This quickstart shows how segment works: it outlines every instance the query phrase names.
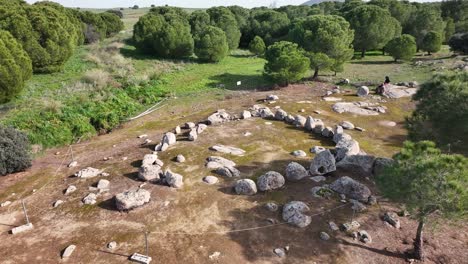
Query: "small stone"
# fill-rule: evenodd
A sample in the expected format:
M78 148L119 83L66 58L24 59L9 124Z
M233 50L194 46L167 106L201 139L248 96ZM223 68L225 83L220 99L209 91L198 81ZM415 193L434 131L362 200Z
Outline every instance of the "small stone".
M400 228L400 221L397 214L393 212L386 212L384 215L383 220L388 223L394 227L398 229Z
M279 97L276 95L268 95L266 98L267 101L275 101L279 100Z
M92 205L96 204L96 200L97 198L96 194L92 193L89 193L86 197L82 198L84 199L82 200L85 205Z
M250 136L253 134L250 132L245 132L243 135L246 137Z
M176 128L174 130L175 134L177 135L181 134L181 127L180 126L176 126Z
M189 141L196 141L198 137L198 135L196 131L196 129L192 129L189 133L188 137Z
M349 233L357 230L360 226L359 222L355 221L351 221L353 222L347 223L342 224L341 228L344 232Z
M326 148L319 146L315 146L311 148L310 151L312 153L317 154L321 152L326 150Z
M364 243L372 243L372 239L370 235L369 235L367 231L362 230L360 231L359 231L357 235L358 235L359 240Z
M265 122L265 125L272 125L274 123L270 122Z
M61 200L58 200L53 203L53 207L55 208L59 206L65 202Z
M302 150L298 150L294 151L290 154L296 157L307 157L307 154Z
M360 86L362 87L358 88L357 92L357 96L361 97L365 97L369 95L369 91L370 92L368 87L366 86Z
M315 176L310 178L312 181L313 179L313 181L318 183L319 182L326 181L326 177L322 176Z
M107 180L102 179L100 180L99 181L97 185L97 188L100 190L108 190L110 185L110 182Z
M111 250L116 249L117 247L117 242L113 241L109 243L108 242L107 248Z
M164 174L166 183L171 187L176 188L178 189L183 187L184 183L183 182L183 176L179 174L173 172L169 170L166 170Z
M333 231L338 231L339 229L340 228L336 225L337 224L332 221L330 221L329 224L330 229Z
M102 175L100 176L106 177L110 176L110 174L105 172L104 172L100 174Z
M79 178L83 178L87 179L88 178L92 178L97 176L102 172L101 170L90 167L87 168L83 169L74 174L76 175L75 176Z
M351 130L355 128L354 124L348 121L343 121L339 124L342 128L346 129Z
M70 185L70 187L69 185L65 191L65 195L68 195L76 191L77 189L77 187L73 185Z
M362 212L366 210L367 209L365 205L356 200L352 199L348 200L353 204L351 208L353 209L351 210L358 212Z
M147 145L151 143L153 141L149 139L145 139L145 141L141 144L143 145Z
M208 184L211 185L215 184L219 181L217 177L213 176L207 176L203 178L203 181Z
M211 260L215 260L218 259L221 254L220 252L214 252L213 254L209 255L209 259Z
M195 123L191 122L187 122L186 124L185 122L184 128L189 129L191 129L195 127L196 126Z
M0 207L4 207L8 206L13 202L9 201L6 201L2 203L1 202Z
M242 111L241 115L241 119L248 119L252 117L251 113L250 112L250 111L245 110L243 111Z
M268 202L265 206L267 210L271 212L275 212L278 211L279 207L276 203L272 202Z
M184 156L180 154L178 156L177 154L176 161L180 163L184 163L186 160Z
M238 195L253 195L257 193L257 189L256 185L254 181L250 179L244 179L236 181L235 190Z
M305 111L305 109L300 109L299 112L304 113Z
M77 161L71 161L73 162L69 163L68 167L70 168L75 167L79 164L78 163Z
M359 127L355 127L355 130L362 132L367 131L363 128Z
M70 245L63 251L62 258L63 259L65 259L70 257L76 248L76 246L74 245Z
M274 248L274 253L279 257L281 257L279 258L285 257L286 253L285 253L284 249L280 248L276 248L275 250Z
M330 238L330 236L325 232L321 232L320 234L320 238L325 241L329 240Z
M146 138L149 136L146 134L141 134L143 135L139 135L138 138L141 139Z
M128 157L122 157L123 162L124 161L128 160Z

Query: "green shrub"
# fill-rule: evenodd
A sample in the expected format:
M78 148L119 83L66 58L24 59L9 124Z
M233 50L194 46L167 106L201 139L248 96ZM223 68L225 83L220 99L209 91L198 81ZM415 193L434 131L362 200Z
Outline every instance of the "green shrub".
M265 54L265 58L267 62L264 69L266 75L276 82L281 85L287 85L291 82L298 81L304 77L310 65L309 59L304 55L304 51L299 48L297 44L285 41L280 41L268 47L268 48Z
M441 48L442 43L443 39L441 34L435 31L430 31L425 35L421 44L421 49L428 52L429 56L432 52L438 52Z
M290 21L286 14L272 10L255 9L257 10L252 10L251 15L249 27L249 34L251 38L249 42L256 36L261 37L267 46L272 44L277 41L286 39L290 25Z
M211 26L209 26L204 29L200 35L196 37L195 44L195 53L200 60L210 62L218 62L226 57L229 51L229 47L227 41L224 31L219 28Z
M191 27L191 32L193 36L199 36L205 28L206 27L210 25L210 18L209 14L205 11L201 10L198 10L191 13L189 20Z
M416 44L415 38L413 36L406 34L404 34L399 37L393 39L386 45L385 50L387 52L393 57L395 61L402 60L411 60L415 54L417 49Z
M254 54L258 56L262 56L265 52L266 48L266 46L262 38L258 36L257 36L250 42L249 46L249 50Z
M11 173L23 171L31 166L31 158L29 154L29 142L26 135L19 131L9 127L4 127L0 125L0 177Z
M148 54L153 54L159 57L166 58L184 58L193 55L194 41L190 32L190 24L186 18L176 15L176 12L169 12L163 15L151 12L141 17L134 27L134 33L133 38L137 47L142 51Z
M107 10L106 12L113 14L117 16L121 19L124 17L123 12L119 10L115 10L111 9L113 10Z
M107 31L106 24L105 22L100 15L89 11L85 11L83 12L79 12L80 19L85 25L84 35L85 39L85 43L88 44L93 43L97 41L102 40L106 37Z
M459 52L464 54L468 54L468 32L466 33L461 33L453 35L450 39L448 43L452 51Z
M9 32L0 29L0 61L2 62L0 65L0 103L8 102L15 96L20 93L24 86L25 81L31 77L32 73L32 66L30 58L21 46Z
M124 24L120 18L116 15L112 13L106 12L99 14L105 25L106 31L106 37L110 37L118 33L122 30L124 29Z

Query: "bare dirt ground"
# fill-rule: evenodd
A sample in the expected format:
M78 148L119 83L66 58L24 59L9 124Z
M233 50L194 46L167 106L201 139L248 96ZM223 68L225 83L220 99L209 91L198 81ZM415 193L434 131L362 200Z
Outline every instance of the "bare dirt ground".
M354 216L373 238L372 244L364 244L328 228L328 222L333 221L340 225L354 217L349 205L328 211L342 205L337 196L327 199L313 197L309 189L320 184L307 179L294 183L288 182L282 190L247 197L235 195L231 190L235 179L221 179L218 184L211 186L202 183L202 177L213 174L204 167L204 160L211 155L220 155L207 149L214 144L232 145L248 151L244 157L224 155L238 164L243 178L255 178L267 171L274 170L283 173L289 161L296 161L308 167L312 156L297 159L289 154L293 150L303 150L308 153L309 148L316 145L332 147L333 143L275 120L269 124L258 118L227 123L221 126L209 127L196 142L189 142L182 135L176 145L160 155L166 167L183 175L185 186L180 191L161 185L148 184L142 188L151 191L151 203L128 213L121 213L114 208L113 195L143 184L137 180L137 172L143 156L152 152L154 145L142 146L138 135L146 134L156 143L164 133L187 121L200 121L221 107L234 114L251 106L271 92L234 92L224 96L204 95L170 100L163 108L149 115L128 123L113 132L73 146L50 150L35 160L32 168L26 172L0 178L0 202L11 200L11 206L0 208L0 263L61 263L60 254L68 244L75 244L77 248L67 263L124 263L133 252L145 253L144 230L149 232L149 254L156 263L387 263L406 263L405 252L411 248L416 229L416 222L407 217L401 218L402 228L397 230L385 224L380 217L388 210L399 210L398 206L382 200L366 212ZM407 98L388 102L389 113L374 117L363 117L333 113L330 102L319 101L329 85L315 83L314 88L304 85L292 86L275 92L281 99L270 108L278 105L293 115L304 109L302 115L318 117L331 126L345 119L365 128L365 132L351 131L352 136L360 142L362 148L369 154L389 157L397 151L406 137L402 122L414 106ZM467 263L468 226L449 224L434 230L429 228L426 234L427 263ZM265 203L272 201L282 204L294 200L305 201L312 208L313 219L311 225L302 229L283 224L280 212L272 213L265 209ZM75 172L89 166L104 170L111 175L105 178L111 182L110 192L99 197L96 205L82 205L81 200L100 178L83 180L72 177ZM17 235L7 233L13 227L25 222L21 208L21 199L25 200L34 229ZM363 175L339 171L327 176L327 184L341 176L348 175L364 183L377 193L371 178ZM289 250L284 258L277 257L272 250L288 246ZM79 189L68 197L62 193L71 183ZM395 121L398 125L390 128L378 125L381 120ZM183 154L188 160L181 164L172 161L177 154ZM118 249L111 251L105 247L110 240L118 242ZM332 235L330 240L322 241L319 236L322 230ZM75 168L66 168L72 157L80 164ZM358 98L346 93L340 97L349 102ZM57 208L51 206L58 198L66 202ZM275 221L275 226L268 222L269 217ZM314 114L313 110L321 110L321 115ZM216 252L220 253L218 257L209 257ZM251 132L251 136L244 136L244 132Z

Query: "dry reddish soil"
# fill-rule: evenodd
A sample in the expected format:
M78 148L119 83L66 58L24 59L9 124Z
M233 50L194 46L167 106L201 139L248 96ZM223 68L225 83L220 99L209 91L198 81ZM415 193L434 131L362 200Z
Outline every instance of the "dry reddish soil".
M148 230L149 254L156 263L377 263L407 263L405 252L411 249L417 223L409 217L401 218L402 228L398 230L385 224L380 217L388 210L401 210L398 206L381 199L378 205L369 207L367 212L354 215L349 205L342 205L337 195L328 199L312 197L310 188L320 185L308 179L293 183L289 182L280 190L248 197L235 195L231 190L235 179L221 179L218 184L211 186L202 183L202 177L213 174L204 167L204 159L211 155L220 155L207 149L214 144L232 145L246 150L247 154L242 157L222 155L237 162L244 178L256 178L266 171L275 170L283 173L286 165L291 161L296 161L308 167L312 156L305 158L293 158L289 152L300 149L307 152L310 147L317 145L333 147L331 142L277 121L272 121L270 125L258 118L210 127L193 143L180 136L178 143L160 155L167 168L184 175L185 187L179 190L156 184L148 184L142 188L151 192L152 198L149 204L127 213L116 211L113 202L114 195L143 183L137 180L137 172L143 156L151 152L154 145L142 146L138 135L146 134L156 143L166 132L187 121L201 121L214 111L221 108L237 114L265 97L269 92L235 92L214 100L212 96L172 99L163 108L137 120L125 124L114 132L72 146L49 150L35 160L31 169L25 172L0 178L0 202L11 200L12 205L0 209L0 263L61 263L60 255L63 249L71 243L78 247L66 263L125 263L133 252L145 253L144 232ZM306 85L293 86L274 92L281 98L276 104L293 114L304 108L302 115L318 116L331 126L343 120L348 120L367 129L365 132L350 131L367 153L388 157L397 151L406 137L402 122L414 105L407 99L387 102L389 113L374 118L335 114L330 108L331 104L320 100L328 85L316 83L313 88ZM426 234L427 263L467 263L467 225L447 223L435 229L428 228ZM302 229L283 224L280 213L268 212L263 205L271 200L282 204L294 200L305 201L312 210L313 220L309 226ZM102 177L84 180L71 177L75 172L89 166L105 170L111 183L110 192L99 197L97 205L85 206L80 200L89 193L88 189ZM359 220L363 229L368 231L374 241L370 244L363 244L339 232L330 231L327 222L333 221L339 224L352 220ZM9 229L25 222L21 207L21 199L25 200L34 229L18 235L8 234ZM379 196L371 176L350 172L338 171L327 176L327 184L341 176L348 175L367 185ZM68 197L62 193L70 183L76 185L79 189ZM379 120L390 120L398 123L397 127L389 128L378 125ZM279 258L272 250L289 246L286 257ZM177 154L182 154L188 159L182 165L172 161ZM71 159L70 151L79 164L77 168L66 168ZM112 251L105 247L109 241L118 241L118 248ZM325 230L332 238L323 242L318 235ZM358 100L349 93L341 95L346 101ZM59 199L66 202L55 209L51 204ZM216 252L220 253L216 259L208 257ZM314 114L313 110L322 110L321 115ZM252 132L250 137L243 136L245 132ZM273 219L273 225L266 219Z

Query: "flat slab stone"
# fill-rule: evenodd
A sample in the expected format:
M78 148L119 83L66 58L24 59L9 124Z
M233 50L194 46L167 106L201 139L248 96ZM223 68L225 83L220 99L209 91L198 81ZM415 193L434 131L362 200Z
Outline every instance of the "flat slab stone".
M138 253L134 253L130 258L131 261L138 263L145 264L149 264L152 260L152 258L148 256L143 255Z
M408 88L404 86L396 86L390 85L385 88L385 91L383 95L385 97L395 99L406 97L410 97L414 95L417 91L417 88Z
M365 106L359 103L345 102L340 102L333 105L332 108L335 112L340 113L350 113L358 115L368 116L372 116L379 115L379 113L375 111L367 109L364 109Z
M323 100L327 102L333 102L342 101L342 98L334 97L323 97Z
M16 234L20 233L33 229L34 227L32 223L28 223L30 224L27 224L13 228L11 231L11 234Z
M62 255L62 259L65 259L70 257L76 248L76 246L74 245L69 245L64 251Z
M216 145L209 148L212 150L223 153L239 156L243 156L246 152L246 151L239 148L234 147L230 146L218 145Z

